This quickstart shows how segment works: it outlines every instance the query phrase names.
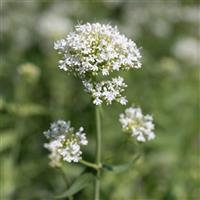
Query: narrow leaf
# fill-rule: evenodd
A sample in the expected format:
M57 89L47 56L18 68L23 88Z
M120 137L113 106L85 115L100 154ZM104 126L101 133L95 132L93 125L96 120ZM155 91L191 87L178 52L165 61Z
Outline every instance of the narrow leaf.
M7 104L5 108L6 109L12 114L13 114L23 117L38 115L42 115L47 114L48 111L47 110L44 106L37 104L31 104L33 103L25 104L21 104L9 103L11 104Z
M82 175L74 181L67 191L64 192L60 195L55 196L56 199L58 199L72 196L80 191L88 185L91 181L93 177L93 175L89 173L86 173Z
M136 155L130 162L118 165L103 164L103 169L117 173L123 172L131 168L135 162L139 159L140 155Z

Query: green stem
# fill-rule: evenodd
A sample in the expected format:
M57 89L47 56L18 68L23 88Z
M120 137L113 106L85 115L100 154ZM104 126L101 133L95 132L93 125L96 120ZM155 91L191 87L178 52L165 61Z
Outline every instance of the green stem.
M100 111L100 107L98 106L96 106L96 135L97 133L96 138L96 164L97 166L101 166L101 126ZM99 169L98 167L97 172L95 183L95 191L94 196L95 194L94 199L96 200L100 200L100 174L101 176L100 167Z
M86 166L94 169L97 170L100 168L101 168L101 166L90 162L84 160L80 160L79 162L84 165Z

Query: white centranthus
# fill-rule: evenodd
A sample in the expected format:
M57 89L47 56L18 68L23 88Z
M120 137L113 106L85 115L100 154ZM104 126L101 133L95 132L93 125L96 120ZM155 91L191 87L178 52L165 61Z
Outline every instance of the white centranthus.
M125 86L126 87L128 86L124 83L124 79L121 77L117 77L119 78L112 78L112 80L110 81L102 81L98 83L93 81L83 81L83 83L87 92L91 94L93 98L93 102L95 105L99 105L103 103L104 102L106 102L106 104L110 104L114 101L116 101L124 105L128 102L127 101L126 97L122 96L121 94L124 90Z
M92 77L100 74L106 76L110 74L110 72L122 70L128 70L132 68L140 68L141 64L140 60L141 58L140 52L135 43L130 39L119 33L117 27L113 27L109 25L106 25L98 23L85 23L87 24L79 25L75 26L74 32L69 33L66 38L55 42L54 47L61 55L62 53L62 58L59 62L59 68L67 71L72 72L79 77L83 78L88 77Z
M122 130L126 133L127 133L136 138L137 141L142 142L146 142L147 140L151 140L155 138L154 128L153 119L151 115L143 115L142 110L138 107L133 107L133 106L124 110L126 111L120 115L119 120L120 121L122 126Z
M83 127L80 127L78 131L76 132L75 132L73 127L71 127L70 122L66 122L62 120L57 120L59 121L55 122L50 125L50 129L48 131L44 132L44 135L50 140L49 143L45 143L44 146L46 148L51 152L49 156L50 160L51 160L50 165L53 167L58 167L61 165L61 161L63 160L69 162L78 162L81 158L82 153L81 148L82 145L87 145L88 143Z

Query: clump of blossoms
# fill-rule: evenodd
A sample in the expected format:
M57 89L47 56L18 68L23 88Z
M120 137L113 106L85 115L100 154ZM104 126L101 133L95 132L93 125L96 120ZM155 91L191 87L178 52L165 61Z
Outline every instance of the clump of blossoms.
M83 131L85 130L81 126L77 132L75 132L73 127L71 127L70 121L66 122L62 120L57 120L59 121L55 122L50 125L50 129L48 131L44 132L44 135L50 140L49 143L45 143L44 146L46 148L51 152L49 156L50 160L51 160L50 165L53 167L58 167L61 165L61 161L63 160L71 163L72 162L77 162L82 159L81 157L82 153L81 148L82 145L87 145L88 143L86 136L86 135Z
M91 94L93 98L93 102L95 105L99 105L103 103L105 101L107 105L112 103L115 100L123 105L124 105L127 103L127 99L123 96L121 94L124 90L125 86L126 87L128 86L124 83L124 79L121 77L117 77L119 78L112 78L112 80L110 81L102 81L98 83L90 81L83 81L83 83L85 87L87 92Z
M98 82L98 76L107 76L111 74L111 72L123 70L124 71L135 68L141 68L141 63L140 61L141 57L140 52L136 45L132 40L127 38L122 34L120 34L117 28L111 26L98 23L87 23L85 24L76 26L74 32L69 33L66 38L55 42L54 47L63 58L59 61L59 68L65 71L71 72L82 80L87 91L91 94L94 99L93 103L97 105L102 104L105 100L106 104L111 104L114 100L124 105L127 100L120 95L124 90L125 84L119 86L114 79L119 80L119 77L111 80L101 81ZM88 84L93 90L88 89Z
M66 38L55 42L54 47L63 57L59 62L59 66L61 69L75 73L78 77L94 76L100 74L106 76L110 74L110 72L122 70L128 70L132 68L140 68L141 66L140 60L141 56L139 50L134 42L118 32L118 28L98 23L89 24L91 23L87 23L85 24L76 26L74 32L69 33Z
M122 130L126 133L127 133L136 138L136 140L140 142L144 142L148 140L151 140L155 138L155 133L153 132L154 128L153 119L151 115L143 115L142 110L138 107L133 107L133 106L131 107L126 109L124 113L122 114L120 114L119 121L120 121L122 126Z

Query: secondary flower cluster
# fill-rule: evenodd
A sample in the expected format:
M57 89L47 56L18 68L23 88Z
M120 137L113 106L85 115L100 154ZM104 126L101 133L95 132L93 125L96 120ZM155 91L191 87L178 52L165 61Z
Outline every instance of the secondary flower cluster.
M66 122L62 120L57 120L59 121L55 122L50 125L50 129L48 131L44 132L44 135L50 140L49 143L45 143L44 146L46 148L51 152L49 156L50 160L51 160L50 165L53 167L60 166L62 160L69 162L78 162L81 158L82 151L81 150L81 145L87 145L88 143L86 136L86 134L82 131L84 131L83 127L80 127L78 131L74 133L74 129L75 128L71 127L70 121Z
M133 68L141 68L141 63L140 61L141 57L140 52L135 43L131 40L127 38L122 34L120 34L117 28L111 26L98 23L85 23L87 24L79 25L75 26L74 32L69 33L66 38L55 42L54 47L62 57L59 63L59 68L65 71L71 72L82 80L87 91L91 94L94 99L93 103L97 105L102 104L105 100L106 104L111 104L115 100L125 105L127 101L124 96L123 98L120 93L124 91L125 84L119 87L112 78L112 80L107 80L102 82L98 82L98 76L109 76L112 72L122 70L124 71ZM91 89L93 90L88 90L88 84Z
M125 86L126 87L128 86L124 83L124 79L120 77L117 78L112 78L112 80L110 81L103 81L98 83L90 81L83 81L83 83L85 87L87 92L91 94L93 98L93 102L95 105L99 105L103 103L104 100L106 103L107 104L111 104L114 100L124 105L127 103L127 99L120 94L124 91Z
M65 71L69 71L74 73L80 77L91 76L95 76L101 74L105 76L109 75L111 71L128 70L131 68L141 68L141 61L140 63L141 56L139 50L134 42L123 35L119 33L117 27L113 27L109 25L103 25L99 23L87 23L82 25L77 25L74 32L69 33L66 38L55 42L54 47L63 57L59 62L59 67Z
M122 126L122 130L126 133L127 133L136 138L136 140L140 142L144 142L148 140L151 140L155 138L155 133L153 132L154 128L153 119L151 115L143 115L142 110L138 107L130 107L125 110L125 113L121 114L120 113L119 121L121 122Z

